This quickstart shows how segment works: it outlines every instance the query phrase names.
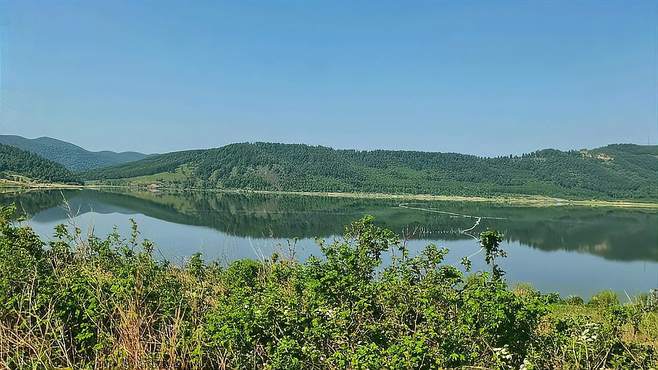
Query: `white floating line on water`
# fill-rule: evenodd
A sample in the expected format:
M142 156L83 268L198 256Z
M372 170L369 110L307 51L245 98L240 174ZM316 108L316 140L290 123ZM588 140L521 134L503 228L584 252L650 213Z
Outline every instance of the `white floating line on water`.
M433 209L416 207L410 206L410 203L400 203L398 207L409 209L422 211L426 212L443 214L451 216L469 218L475 218L476 220L473 226L467 229L459 230L459 233L470 237L474 240L479 241L479 238L474 235L470 234L469 232L474 230L480 224L482 219L489 219L504 220L508 218L497 217L475 216L451 212L437 210ZM472 258L482 252L485 249L482 247L475 252L466 257L468 259ZM447 233L444 229L438 233Z
M399 206L401 208L409 209L432 213L436 213L443 214L451 216L468 218L472 218L476 219L476 220L473 226L467 229L459 230L460 233L471 237L475 240L480 240L475 236L468 233L474 230L481 223L482 219L487 219L504 220L508 218L497 217L479 216L468 215L452 212L444 211L428 208L415 207L411 205L413 203L400 203Z
M410 205L412 203L400 203L398 207L409 209L422 211L426 212L443 214L461 217L467 218L484 219L506 220L507 218L500 217L478 216L469 215L451 212L443 211L438 210L429 208L414 207Z
M477 227L480 224L482 217L477 217L477 219L475 223L471 228L463 230L461 230L461 233L466 234L466 233L471 231Z

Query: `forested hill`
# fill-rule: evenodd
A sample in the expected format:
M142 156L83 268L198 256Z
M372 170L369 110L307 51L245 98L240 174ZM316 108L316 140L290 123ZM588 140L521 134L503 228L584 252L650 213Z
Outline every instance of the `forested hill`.
M47 159L61 164L73 171L82 171L120 164L145 158L145 154L134 152L123 152L119 153L110 151L106 151L92 152L73 144L60 140L47 137L42 137L34 139L28 139L20 136L12 135L0 135L0 144L4 144L14 146L20 149L34 153Z
M30 152L24 151L12 146L0 144L0 178L9 179L22 179L43 182L72 183L80 183L79 179L69 170L57 163L50 161Z
M598 149L566 152L548 149L519 156L488 158L452 153L377 150L373 151L337 150L325 147L296 144L240 143L214 149L178 152L154 156L135 162L83 173L85 179L137 184L157 183L165 186L298 191L330 191L462 195L486 195L521 194L609 199L658 199L658 146L643 146L627 144L612 145Z

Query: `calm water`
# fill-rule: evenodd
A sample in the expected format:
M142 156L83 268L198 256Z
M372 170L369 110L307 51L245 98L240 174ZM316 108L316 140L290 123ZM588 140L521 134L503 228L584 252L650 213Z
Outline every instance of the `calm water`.
M405 236L413 252L432 242L451 249L447 262L454 263L479 251L478 243L468 234L475 235L487 228L497 229L505 234L504 248L509 254L502 264L511 283L526 282L545 292L555 291L564 295L575 294L587 297L600 290L609 289L634 294L658 287L658 212L557 207L532 208L449 202L414 202L403 209L398 202L388 201L270 195L250 195L215 193L113 193L83 190L5 194L0 196L2 204L14 202L30 216L30 223L46 240L52 236L54 225L71 222L63 205L63 198L67 199L75 215L73 222L87 231L93 225L96 235L108 234L115 225L127 232L130 217L138 222L142 236L155 241L161 254L170 260L179 261L196 252L202 252L206 258L227 261L238 258L266 256L275 251L288 251L292 243L299 259L319 254L315 237L331 240L342 234L345 224L366 214L373 214L379 223ZM483 268L483 254L479 253L472 257L474 268ZM461 232L476 225L475 217L482 217L481 222L471 232Z

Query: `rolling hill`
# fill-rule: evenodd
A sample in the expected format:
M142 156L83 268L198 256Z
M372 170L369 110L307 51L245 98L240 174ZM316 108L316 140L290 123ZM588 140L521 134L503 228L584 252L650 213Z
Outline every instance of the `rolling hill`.
M42 137L34 139L28 139L20 136L12 135L0 135L0 144L10 145L26 151L32 152L45 158L63 165L72 171L83 171L144 159L147 155L135 152L123 152L119 153L110 151L106 151L92 152L71 143L48 137Z
M167 187L305 191L363 192L486 196L520 194L603 199L658 199L658 146L647 146L620 144L589 150L563 152L558 150L548 149L518 156L487 158L453 153L377 150L372 151L338 150L325 147L294 144L255 143L239 143L213 149L176 152L152 156L139 161L86 172L80 175L87 180L99 180L107 183L140 185L155 184Z
M57 163L50 161L30 152L24 151L12 146L0 144L0 178L15 180L22 180L44 182L71 183L80 183L79 179L69 170Z

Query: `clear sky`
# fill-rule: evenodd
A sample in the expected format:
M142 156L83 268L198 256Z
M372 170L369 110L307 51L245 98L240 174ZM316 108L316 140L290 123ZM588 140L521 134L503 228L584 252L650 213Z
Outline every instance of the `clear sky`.
M52 136L92 149L129 150L156 152L220 146L232 142L257 141L293 142L362 149L411 149L493 155L525 152L543 148L577 149L621 142L658 142L658 0L389 1L385 0L359 1L198 1L62 1L0 0L0 132L31 137Z

